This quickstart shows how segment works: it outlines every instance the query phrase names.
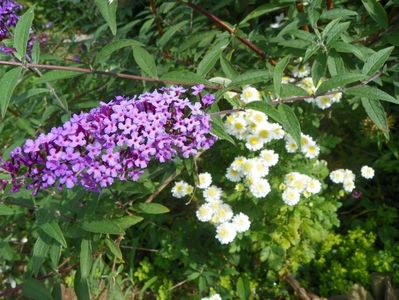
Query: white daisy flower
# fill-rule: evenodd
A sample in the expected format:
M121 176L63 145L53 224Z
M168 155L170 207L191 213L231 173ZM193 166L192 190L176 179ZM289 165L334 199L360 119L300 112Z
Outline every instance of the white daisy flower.
M343 183L344 179L344 174L345 174L343 169L337 169L339 170L332 171L329 175L330 179L335 183L337 184L339 183Z
M344 172L344 181L347 180L355 181L355 175L351 170L347 169L345 169Z
M237 233L232 223L228 222L224 223L223 223L217 226L216 231L216 238L223 244L227 244L233 241L236 236Z
M307 184L306 189L306 191L312 194L316 194L320 192L321 190L321 184L319 180L314 179L310 179Z
M301 147L303 148L301 148L303 155L304 153L305 157L312 159L317 157L318 156L320 152L320 148L315 144L317 143L311 142Z
M329 95L325 95L317 97L316 96L315 102L318 107L322 109L326 109L331 107L334 101L332 99Z
M214 214L211 221L215 224L224 223L228 221L230 221L233 216L233 212L231 206L225 203L222 203L214 212Z
M303 64L305 65L299 66L294 67L293 71L292 72L293 76L299 78L303 78L309 75L310 73L310 68L308 64Z
M196 212L196 215L198 219L202 222L207 222L211 220L215 212L211 205L209 203L201 206L200 206Z
M355 189L355 185L353 180L349 179L345 179L343 183L343 187L346 192L351 192Z
M251 194L252 193L254 197L258 198L262 198L267 196L271 189L269 182L265 179L259 178L255 179L249 186Z
M262 113L262 112L250 109L249 108L246 112L247 119L251 122L255 124L261 124L267 121L268 119L266 115L267 114Z
M288 188L283 192L282 197L283 201L288 205L292 206L295 205L299 202L300 198L300 194L296 189L290 188Z
M249 102L257 101L261 100L261 95L259 91L255 88L250 86L248 86L244 88L241 94L241 95L240 99L246 104L251 103Z
M257 178L263 177L269 174L269 168L264 164L262 159L258 158L254 158L255 164L255 165L252 171L251 176Z
M244 213L240 213L236 215L235 215L232 220L232 223L237 232L244 232L248 230L250 226L251 223L247 215L243 214Z
M232 163L231 166L232 169L237 171L242 173L244 164L245 163L247 159L243 156L237 156Z
M291 136L287 134L285 138L286 143L285 146L286 149L288 153L294 153L298 150L298 146L295 141Z
M374 169L366 165L361 168L361 176L367 179L372 179L374 177L375 173Z
M198 181L199 181L197 185L198 188L203 189L207 188L211 185L212 181L212 177L210 173L206 172L205 172L198 175Z
M256 135L250 135L246 138L246 142L245 146L251 151L255 151L260 150L263 146L264 143L263 142L261 138Z
M203 191L203 196L206 202L216 201L215 200L217 201L221 199L222 191L219 187L212 185Z
M230 166L227 170L225 175L227 179L233 182L238 182L242 179L243 175L241 172L235 170Z
M222 300L221 296L219 294L215 294L211 296L207 299L212 300Z
M249 159L246 159L242 166L242 171L245 176L250 176L254 170L257 162L257 160L253 158Z
M260 152L259 157L266 166L269 167L273 166L277 164L279 159L279 155L272 150L265 149Z
M179 182L175 182L175 184L171 191L172 191L172 196L176 198L182 198L191 193L192 193L193 189L193 187L187 183L183 181L177 181Z

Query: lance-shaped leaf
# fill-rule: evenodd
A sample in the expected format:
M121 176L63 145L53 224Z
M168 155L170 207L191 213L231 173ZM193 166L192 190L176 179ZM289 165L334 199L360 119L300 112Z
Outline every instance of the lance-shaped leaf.
M0 80L0 106L1 116L3 119L5 115L10 101L11 96L18 82L19 77L21 73L22 68L21 67L17 67L6 72Z
M142 70L145 73L150 76L154 78L157 78L157 70L154 56L152 55L147 51L143 48L138 46L134 46L136 47L133 47L133 55L136 62Z
M110 4L108 0L95 0L95 2L99 9L101 14L107 23L113 35L116 35L117 29L116 20L117 1L113 1Z
M15 56L20 60L24 60L25 58L26 51L29 38L29 34L32 24L32 22L34 18L34 6L27 11L21 17L16 25L14 35L14 47L16 50Z
M363 67L362 72L367 75L371 75L373 74L383 67L384 64L389 57L392 52L394 48L395 47L387 47L389 48L382 49L375 53L369 57L367 59Z
M386 114L384 109L381 103L377 100L373 100L366 98L361 98L361 101L364 108L367 114L370 118L376 125L376 126L382 130L386 138L389 139L389 129Z

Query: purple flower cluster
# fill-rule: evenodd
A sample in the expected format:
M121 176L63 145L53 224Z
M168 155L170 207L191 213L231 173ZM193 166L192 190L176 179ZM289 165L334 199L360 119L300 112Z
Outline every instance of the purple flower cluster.
M210 133L211 126L209 114L204 113L204 109L211 103L212 95L206 93L207 104L200 102L191 103L185 96L189 92L181 87L170 87L131 98L119 96L109 103L104 103L89 112L75 115L61 127L54 128L47 134L42 134L35 140L27 140L23 146L15 148L10 154L10 160L5 161L0 158L0 171L9 175L11 179L8 181L0 179L0 189L5 189L8 184L12 186L11 191L16 192L24 185L36 195L39 190L54 186L61 189L65 186L72 189L75 185L81 185L87 189L97 191L112 184L115 179L137 181L152 159L162 163L181 155L185 158L195 155L200 149L208 149L216 140Z
M0 3L0 41L9 38L9 33L10 35L9 29L13 27L17 24L19 17L16 13L24 7L13 0L1 0ZM13 52L13 49L2 45L0 45L0 51L7 53Z

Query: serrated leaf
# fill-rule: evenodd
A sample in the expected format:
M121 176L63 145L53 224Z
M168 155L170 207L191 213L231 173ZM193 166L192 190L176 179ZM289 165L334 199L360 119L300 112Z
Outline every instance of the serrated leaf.
M112 240L108 239L106 239L105 242L108 248L115 257L120 260L123 261L123 257L120 249L118 245L115 244Z
M40 77L36 79L33 83L36 84L46 83L52 81L67 79L75 77L82 75L82 73L80 72L71 71L59 70L53 70L45 73Z
M301 130L299 121L296 116L291 107L287 105L283 104L278 105L278 110L281 120L281 124L286 132L290 134L293 138L295 141L297 145L301 145Z
M388 26L388 16L384 8L381 4L381 3L376 0L362 0L362 2L367 11L373 20L382 28L386 29Z
M187 23L188 25L188 21L183 21L173 26L172 26L166 30L162 36L158 41L158 45L163 48L173 36L176 32L182 29Z
M212 127L211 129L211 133L217 137L223 140L229 141L231 144L235 145L234 139L228 134L227 133L225 130L222 119L221 120L220 116L214 115L212 117L211 123Z
M381 103L377 100L373 100L365 98L362 98L361 101L364 108L367 114L370 118L376 125L376 126L382 130L386 138L389 139L389 129L385 111Z
M219 42L214 45L205 55L201 61L198 65L197 70L197 74L201 76L201 77L205 77L208 72L212 69L218 60L223 51L226 47L228 43L229 42L222 41L224 42Z
M117 30L116 17L116 12L118 4L118 1L114 1L110 4L108 0L95 0L95 2L99 9L101 14L107 23L113 35L116 35Z
M1 117L4 118L10 101L11 96L14 90L17 85L19 77L21 73L22 68L21 67L17 67L10 70L1 77L0 82L0 101Z
M316 57L315 61L313 63L311 71L312 77L313 82L315 86L317 86L319 81L325 74L327 67L327 58L325 54L323 53L319 53Z
M234 79L238 74L231 62L227 60L223 55L222 57L221 55L220 60L221 67L226 77L230 79Z
M240 25L246 23L250 20L256 18L257 18L265 14L278 10L283 7L285 6L279 3L268 3L258 7L249 13L240 23Z
M395 98L387 93L375 87L367 86L363 86L361 87L352 89L348 89L344 92L347 94L356 96L363 97L370 99L377 100L385 101L397 104L399 104L399 100Z
M118 225L116 221L110 220L103 220L99 221L84 221L82 224L82 229L86 230L86 231L95 233L112 234L121 235L125 234L124 230Z
M67 244L61 229L58 224L54 221L52 222L46 223L40 226L41 229L48 235L63 246L63 247L67 248Z
M274 69L273 75L273 79L274 91L277 96L280 97L281 87L281 82L283 75L283 73L290 60L290 56L285 56L287 57L282 58L277 64Z
M341 87L341 88L348 84L367 79L367 76L363 74L355 73L346 73L344 74L339 74L332 77L328 80L324 81L317 90L317 95L319 95L324 93L335 88Z
M383 67L383 66L389 57L392 52L394 48L395 47L390 47L380 50L369 57L366 61L361 72L367 75L371 75L373 74Z
M32 7L21 16L18 22L15 27L13 45L16 50L15 55L20 61L25 60L25 56L27 47L27 45L29 38L29 34L32 24L34 17L34 7Z
M44 284L37 280L33 279L27 279L23 281L23 287L22 292L25 297L30 299L37 300L51 300L53 299L50 292L44 285Z
M157 70L154 56L144 49L144 48L136 46L134 47L133 48L133 55L136 62L144 73L154 78L157 78Z
M137 210L142 213L147 214L162 214L167 213L171 210L165 206L158 203L139 203L138 205L133 208L136 210Z
M267 82L271 77L270 73L268 71L262 70L257 70L255 71L248 71L235 77L231 83L230 83L229 87L243 86L245 85L257 83L262 82Z
M250 103L245 106L245 109L251 109L259 111L264 113L268 116L270 117L277 122L281 124L282 123L282 119L277 109L276 109L266 102L264 101L255 101Z
M103 47L97 54L95 59L95 63L99 63L106 62L106 61L111 55L113 53L118 50L126 47L143 46L143 44L135 40L131 39L120 39L122 40L117 40L110 43Z

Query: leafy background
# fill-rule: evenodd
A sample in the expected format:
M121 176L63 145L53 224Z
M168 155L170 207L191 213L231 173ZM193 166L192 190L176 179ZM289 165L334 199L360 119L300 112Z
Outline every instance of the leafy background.
M302 130L316 138L321 147L321 158L327 162L330 169L345 168L356 170L367 163L377 170L375 179L356 188L363 193L360 199L344 194L335 186L326 187L326 192L293 208L282 205L278 187L285 173L298 169L324 180L328 174L327 165L316 165L297 156L280 155L286 163L273 174L273 192L265 199L256 200L247 193L238 191L224 178L225 170L234 157L245 152L243 148L222 139L199 158L151 166L138 183L118 183L96 195L81 189L42 192L34 199L28 191L1 194L0 280L3 296L10 298L59 299L74 290L79 299L101 299L197 299L215 291L225 299L292 299L305 297L294 288L297 284L322 297L345 294L360 300L366 289L376 299L395 299L394 288L399 282L398 211L397 192L398 180L398 77L398 1L309 1L305 3L287 0L264 1L202 1L191 4L181 1L115 1L110 6L106 0L86 1L22 1L26 8L34 6L33 30L48 33L48 40L43 48L33 47L32 62L81 67L110 72L121 72L165 80L211 84L207 80L218 75L233 80L229 88L239 88L247 84L255 85L267 96L269 92L283 97L301 96L280 87L276 79L289 70L294 59L301 57L312 65L312 79L335 77L329 88L342 88L381 71L382 75L368 85L378 89L377 95L363 89L346 93L342 102L327 110L321 110L299 100L286 105L297 115L289 123L298 120ZM1 95L0 143L4 157L17 145L69 119L72 113L92 108L116 95L134 95L163 85L157 82L137 81L104 75L42 70L42 77L27 69L13 69L1 66L0 74L20 78L9 102L5 94ZM249 232L229 246L221 246L214 238L213 229L197 221L194 214L200 200L195 198L189 203L171 197L170 186L158 193L158 188L179 173L179 178L194 182L196 167L209 173L224 187L230 205L248 214L253 223ZM197 7L219 17L234 34L207 18ZM229 109L232 105L223 99L223 91L214 91L219 102L215 110ZM286 20L279 29L270 26L282 11ZM15 32L18 53L23 53L25 39ZM261 51L243 45L240 37L250 41ZM30 27L28 14L23 18L26 28ZM10 60L8 56L0 55L1 60ZM15 290L10 288L14 281L18 285Z

